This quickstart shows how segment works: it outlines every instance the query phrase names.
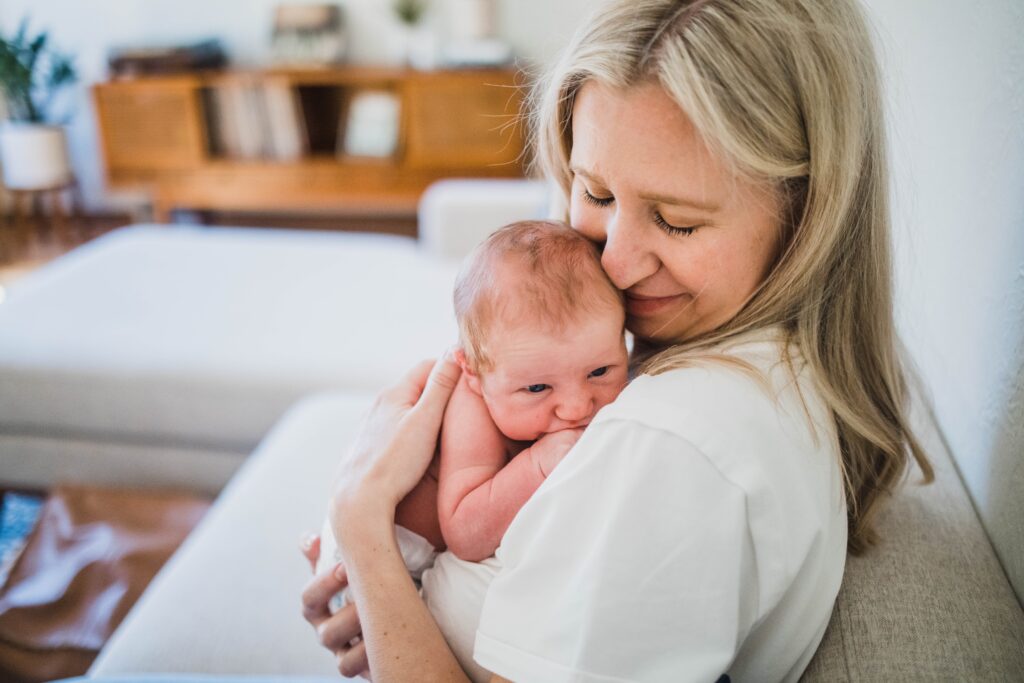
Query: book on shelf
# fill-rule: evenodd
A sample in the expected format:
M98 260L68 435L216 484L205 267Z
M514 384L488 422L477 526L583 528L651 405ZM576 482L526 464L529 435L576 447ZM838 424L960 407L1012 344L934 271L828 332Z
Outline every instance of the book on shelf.
M309 147L301 102L297 92L285 81L269 80L261 83L233 82L219 84L209 89L204 101L207 111L210 150L211 156L242 160L296 161L309 152Z
M400 100L395 93L385 90L368 89L355 92L351 97L346 110L342 112L339 122L337 152L338 158L351 157L360 157L386 159L394 156L398 145L401 109Z

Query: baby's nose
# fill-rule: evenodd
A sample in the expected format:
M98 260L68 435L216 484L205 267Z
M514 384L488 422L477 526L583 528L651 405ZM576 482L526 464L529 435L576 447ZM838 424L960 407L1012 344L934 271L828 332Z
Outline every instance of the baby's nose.
M592 416L594 401L591 392L579 391L564 397L556 410L556 415L560 420L571 423L581 422Z

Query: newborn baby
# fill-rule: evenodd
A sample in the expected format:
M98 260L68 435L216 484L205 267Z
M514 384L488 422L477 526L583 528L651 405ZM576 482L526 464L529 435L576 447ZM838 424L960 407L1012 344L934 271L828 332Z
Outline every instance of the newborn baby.
M438 453L426 475L396 510L397 540L410 572L417 581L445 547L462 560L479 561L492 556L513 518L573 445L598 411L613 400L627 383L627 355L624 336L624 310L621 295L603 272L595 245L564 224L548 221L523 221L505 227L492 234L470 255L456 282L454 300L461 347L455 356L464 371L445 412ZM339 560L328 520L324 526L319 571ZM332 611L344 604L343 592L332 601Z

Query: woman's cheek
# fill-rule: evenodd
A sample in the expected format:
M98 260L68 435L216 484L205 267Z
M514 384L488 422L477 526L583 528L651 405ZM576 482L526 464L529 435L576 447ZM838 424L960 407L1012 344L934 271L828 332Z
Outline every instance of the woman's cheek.
M588 207L580 200L574 197L570 205L569 218L570 225L579 232L592 241L599 243L605 241L605 234L601 220L601 213L594 207Z

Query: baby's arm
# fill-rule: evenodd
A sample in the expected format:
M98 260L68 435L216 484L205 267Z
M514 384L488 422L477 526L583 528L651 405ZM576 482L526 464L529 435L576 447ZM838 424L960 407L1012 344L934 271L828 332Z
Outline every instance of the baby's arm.
M492 556L513 518L557 463L574 444L582 430L568 430L547 435L508 462L506 439L496 427L482 398L470 389L464 377L455 389L445 414L441 437L441 463L439 480L438 509L441 530L449 550L465 561L479 561Z

